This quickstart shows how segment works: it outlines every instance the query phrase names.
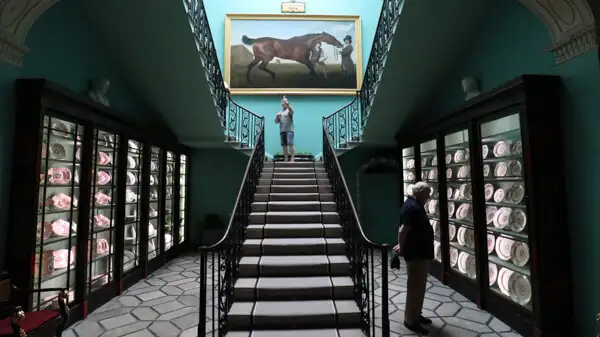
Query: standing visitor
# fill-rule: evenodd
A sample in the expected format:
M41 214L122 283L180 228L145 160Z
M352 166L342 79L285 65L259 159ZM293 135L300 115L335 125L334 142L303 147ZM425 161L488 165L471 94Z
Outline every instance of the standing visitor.
M417 182L413 187L413 196L409 196L404 203L401 210L402 222L398 235L398 245L393 248L399 255L404 257L407 267L407 289L404 326L410 330L422 335L428 335L428 330L422 327L421 324L432 324L431 320L422 316L422 310L430 261L434 256L434 248L433 244L434 234L433 229L425 212L424 205L430 196L431 189L426 182Z
M290 104L285 96L284 96L281 102L282 110L276 115L275 122L277 124L279 124L280 132L281 145L283 149L284 161L288 161L288 154L292 163L294 160L295 155L294 142L294 126L293 119L294 111Z

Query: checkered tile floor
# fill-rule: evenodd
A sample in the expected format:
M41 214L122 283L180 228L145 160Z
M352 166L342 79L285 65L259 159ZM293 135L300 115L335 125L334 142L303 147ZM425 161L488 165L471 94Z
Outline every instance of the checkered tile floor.
M92 313L84 320L76 323L64 333L62 337L147 337L151 336L164 337L197 337L199 298L199 254L179 257L127 290L123 295L113 299ZM423 315L433 319L430 336L451 337L521 337L506 325L486 312L481 310L461 295L440 283L437 279L430 277L424 306ZM390 272L389 280L391 336L417 336L404 328L403 323L404 314L403 310L406 293L406 278L405 269ZM212 308L208 308L206 322L208 331L212 331ZM376 291L376 299L381 304L381 298ZM381 325L380 320L376 318L376 325ZM376 275L376 280L381 280L380 275Z

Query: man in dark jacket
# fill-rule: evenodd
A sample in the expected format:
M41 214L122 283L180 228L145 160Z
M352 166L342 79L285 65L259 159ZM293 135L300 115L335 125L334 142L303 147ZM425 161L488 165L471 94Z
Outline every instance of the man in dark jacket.
M413 187L413 196L408 197L402 207L402 223L398 235L398 245L394 248L399 255L404 257L407 267L407 289L404 324L406 328L422 335L427 335L428 330L422 327L421 324L432 324L431 320L422 316L422 309L430 261L434 256L434 250L433 243L434 233L424 208L424 204L429 198L431 190L428 184L424 182L418 182Z

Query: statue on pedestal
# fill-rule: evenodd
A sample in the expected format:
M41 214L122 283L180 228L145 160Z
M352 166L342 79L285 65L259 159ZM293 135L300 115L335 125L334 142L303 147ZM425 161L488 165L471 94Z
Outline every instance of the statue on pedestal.
M107 96L107 92L110 86L110 81L107 79L95 79L90 81L89 89L88 92L88 96L94 101L107 107L110 107L110 102Z
M472 77L466 77L462 79L462 87L463 91L465 94L465 101L467 101L471 99L480 95L479 86L479 85L476 79Z

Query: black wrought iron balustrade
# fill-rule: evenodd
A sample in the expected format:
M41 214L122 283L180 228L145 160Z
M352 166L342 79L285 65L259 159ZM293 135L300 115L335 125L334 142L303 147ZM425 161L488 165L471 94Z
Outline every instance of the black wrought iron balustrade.
M379 336L390 337L388 270L388 256L389 246L385 244L376 244L367 238L362 227L338 160L332 140L328 133L326 123L324 119L323 128L323 158L327 174L331 182L335 201L337 205L345 243L346 253L351 265L351 275L354 285L354 298L361 312L361 328L366 335L372 337ZM380 291L381 305L377 304L375 293ZM376 264L375 255L381 256L381 265ZM381 326L376 326L376 319L381 318Z
M265 152L264 141L264 118L261 119L255 145L248 163L227 229L222 237L215 245L199 247L201 255L200 275L200 321L198 327L198 336L204 336L208 335L222 337L228 333L228 313L233 303L234 287L239 275L239 263L243 254L243 243L246 237L246 229L249 223L249 217L257 185L263 165ZM206 322L207 316L211 321Z
M227 116L227 140L234 143L242 148L253 148L262 126L264 118L255 114L239 105L232 100L229 100Z
M384 0L378 24L376 30L363 81L359 95L360 99L361 115L361 127L365 128L369 115L371 106L374 99L376 89L382 73L386 57L389 50L394 33L395 26L400 14L404 0Z
M361 134L361 125L360 120L361 116L360 111L360 101L358 96L356 96L353 101L332 114L323 118L326 132L331 138L334 149L347 148L350 146L351 142L359 142Z

